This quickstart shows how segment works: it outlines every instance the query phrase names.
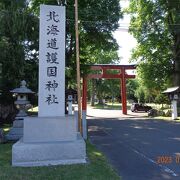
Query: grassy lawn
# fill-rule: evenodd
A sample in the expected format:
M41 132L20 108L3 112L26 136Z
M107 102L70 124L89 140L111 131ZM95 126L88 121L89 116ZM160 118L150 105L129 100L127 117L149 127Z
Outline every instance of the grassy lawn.
M112 103L114 104L107 102L109 103L104 104L106 105L94 104L96 105L91 108L98 109L109 109L118 110L122 110L122 104L120 103ZM155 109L161 109L162 107L162 105L160 104L146 104L148 105ZM154 119L167 120L172 120L171 117L158 116L153 118L156 118ZM164 105L163 108L165 110L170 110L170 105ZM130 110L131 104L128 104L127 102L127 109ZM178 114L180 114L180 107L176 108L178 109ZM177 120L176 120L177 122L180 121L180 117L179 116Z
M171 121L176 122L180 122L180 118L179 116L176 120L172 120L172 118L170 117L158 116L153 118L159 120Z
M104 155L100 152L92 145L88 142L87 143L87 153L90 163L89 163L82 165L66 165L60 166L38 167L33 167L29 168L21 167L12 167L11 164L11 152L12 144L0 144L0 179L3 180L58 180L119 180L120 178L108 163Z
M105 105L95 104L96 105L92 108L99 109L109 109L118 110L122 110L122 104L120 103L112 103L114 104L110 103L106 103ZM127 109L130 109L131 104L127 104Z
M7 131L8 132L12 125L10 124L4 124L2 127L6 135Z
M47 167L12 167L11 164L12 143L2 144L0 144L0 180L117 180L121 179L115 171L109 164L107 160L104 155L100 152L91 144L87 141L87 154L89 162L89 163L85 164L73 165L51 166ZM32 109L28 112L31 115L37 115L38 110L37 106L36 108ZM10 125L4 125L3 127L5 134L9 131L10 127Z

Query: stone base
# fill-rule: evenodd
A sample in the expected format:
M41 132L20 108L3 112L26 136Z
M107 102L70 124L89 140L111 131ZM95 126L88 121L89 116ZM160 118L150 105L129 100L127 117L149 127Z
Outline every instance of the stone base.
M27 166L29 167L34 166L45 166L54 165L67 164L86 163L86 146L84 140L78 132L77 134L77 120L72 116L64 116L60 117L28 117L24 118L24 127L23 138L19 140L16 144L13 145L12 152L12 166Z
M15 166L27 167L38 166L60 165L67 164L71 164L86 163L86 146L84 141L80 135L79 134L77 140L73 141L48 142L40 143L24 143L22 139L17 142L17 143L13 145L12 152L12 165Z
M22 138L23 136L23 118L19 119L17 117L13 123L13 126L10 130L8 134L5 136L6 140L12 141L16 141Z
M25 117L24 120L24 129L23 142L28 143L30 143L41 142L39 143L46 142L73 141L77 139L77 127L76 119L73 117L75 116L63 116L59 117Z

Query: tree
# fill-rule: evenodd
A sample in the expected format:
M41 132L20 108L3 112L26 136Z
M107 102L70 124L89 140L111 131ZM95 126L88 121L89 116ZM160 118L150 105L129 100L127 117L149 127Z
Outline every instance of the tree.
M5 94L9 94L7 92L13 88L20 86L20 81L24 79L26 80L33 90L37 90L37 60L38 54L36 53L38 48L38 18L31 13L26 0L10 1L12 0L0 0L0 20L1 24L0 29L0 62L2 65L2 82L1 86L2 90L1 103L3 102L2 99L5 99L4 103L8 103Z
M157 95L155 99L155 102L159 104L162 104L162 108L163 108L163 104L169 104L169 100L167 96L167 95L160 93L162 94Z
M103 99L112 99L110 100L114 101L114 98L119 97L120 93L120 83L119 79L96 79L95 82L95 86L96 94L98 99L98 103L100 104L104 104Z
M3 92L19 86L20 80L25 79L29 85L30 88L37 92L38 68L38 48L39 30L38 26L39 22L39 4L45 4L58 5L58 0L29 0L31 1L23 0L0 0L0 19L1 23L0 30L0 62L2 65L2 86ZM84 0L79 2L79 18L80 46L81 74L87 73L87 68L82 65L89 64L93 64L97 62L107 63L108 62L112 62L118 59L117 53L118 45L113 37L112 32L118 28L118 21L121 16L120 8L118 0L110 0L90 1ZM75 44L74 21L74 0L69 0L67 3L66 40L66 86L75 84L76 69L75 62Z
M98 62L102 62L103 60L108 58L110 61L118 59L117 53L118 47L117 43L113 37L112 32L118 28L118 21L121 16L119 2L118 0L105 0L107 1L102 0L98 1L93 0L91 1L83 0L79 2L79 16L80 50L80 57L81 65L88 64L93 64ZM66 15L67 19L66 23L66 65L70 73L66 73L72 76L68 78L70 79L75 78L75 72L76 68L75 63L75 32L74 25L75 21L74 16L74 0L69 0L66 7L67 11ZM41 3L57 5L57 0L32 0L32 9L38 16L39 12L39 6ZM84 70L84 66L80 69ZM108 60L104 60L106 62Z
M139 86L135 92L135 96L138 100L138 103L144 103L145 101L145 92L144 94L145 91L143 87L141 85L140 88Z
M164 89L168 86L176 86L180 85L180 27L180 16L179 12L180 6L180 1L178 0L140 0L131 0L130 5L128 11L131 15L131 20L130 31L137 40L138 44L133 52L132 59L139 62L138 73L142 80L143 85L148 89L153 90L160 91Z
M105 64L114 63L119 60L117 52L118 48L116 41L113 37L112 32L118 28L118 19L123 16L120 11L119 0L106 0L94 1L96 0L89 1L85 0L81 0L78 5L79 9L79 22L80 52L81 74L82 76L88 74L89 70L87 65L96 64L94 63ZM76 75L75 52L75 45L74 12L74 0L68 0L67 3L67 11L66 15L67 19L66 30L66 87L70 86L72 87L76 87ZM35 14L39 15L39 5L42 3L57 5L57 0L32 0L32 8ZM94 94L94 88L97 88L93 86L89 88L92 89L92 94Z
M136 102L137 100L137 96L136 98L135 93L137 89L139 86L137 79L128 79L127 82L126 86L127 92L127 99L132 100Z
M20 0L16 1L8 0L0 0L0 23L1 21L0 30L0 62L2 71L0 79L0 91L1 89L0 98L0 107L1 111L0 116L0 124L5 122L6 123L13 121L17 111L14 105L14 99L12 98L12 94L10 94L10 90L20 85L21 80L25 79L33 90L37 91L37 82L38 76L37 65L37 59L38 37L38 18L31 13L28 6L26 0Z

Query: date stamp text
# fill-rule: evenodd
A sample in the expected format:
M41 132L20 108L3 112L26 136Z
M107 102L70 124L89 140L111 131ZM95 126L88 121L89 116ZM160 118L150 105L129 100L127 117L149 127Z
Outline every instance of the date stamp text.
M156 161L156 163L161 164L169 164L173 163L180 164L180 155L173 156L163 155L161 156L157 156Z

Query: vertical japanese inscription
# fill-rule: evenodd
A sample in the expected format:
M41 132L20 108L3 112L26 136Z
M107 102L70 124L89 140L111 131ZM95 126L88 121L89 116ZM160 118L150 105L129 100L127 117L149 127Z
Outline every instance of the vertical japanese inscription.
M58 49L57 44L58 44L56 36L58 36L58 32L60 32L59 30L59 26L58 26L60 21L59 19L60 17L56 11L52 11L50 10L46 16L48 17L46 21L50 21L51 25L48 25L46 30L47 32L48 39L47 46L47 54L50 54L50 52L48 50L49 48L55 50L51 54L56 54L56 59L58 64L58 52L56 52L59 48ZM56 88L58 88L58 84L56 81L56 87L52 93L50 87L49 89L48 87L48 92L52 94L49 94L48 95L45 102L49 105L54 104L58 104L58 98L55 93ZM47 69L47 77L54 77L53 81L55 82L55 78L57 77L58 68L57 66L53 66L53 67L48 66ZM52 35L56 37L52 38ZM46 61L47 63L49 62L47 61ZM47 84L44 85L47 86ZM50 85L53 86L53 84ZM46 86L45 89L47 89ZM49 80L48 83L50 82Z
M41 5L40 10L40 47L39 80L39 116L60 116L64 115L64 109L65 87L64 89L65 83L65 73L64 75L65 67L65 7L59 6L53 6Z

